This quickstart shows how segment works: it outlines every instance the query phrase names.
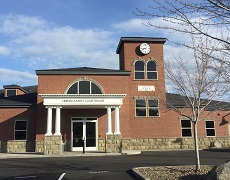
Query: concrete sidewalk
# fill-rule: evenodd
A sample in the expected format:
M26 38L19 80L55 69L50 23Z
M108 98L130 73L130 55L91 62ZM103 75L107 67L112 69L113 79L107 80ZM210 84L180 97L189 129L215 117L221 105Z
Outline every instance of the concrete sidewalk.
M141 151L131 150L125 150L121 153L107 153L99 151L91 152L85 152L85 154L84 154L81 152L68 152L66 151L64 152L60 155L45 155L42 153L29 152L23 153L0 153L0 159L15 158L31 158L48 157L68 157L85 156L113 156L124 155L128 155L141 154Z

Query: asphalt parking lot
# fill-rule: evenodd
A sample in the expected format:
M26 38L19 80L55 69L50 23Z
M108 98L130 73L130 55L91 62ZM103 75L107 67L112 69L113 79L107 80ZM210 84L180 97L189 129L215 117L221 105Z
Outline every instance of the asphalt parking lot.
M137 179L130 170L135 167L156 166L195 165L195 158L194 151L145 151L140 154L132 155L112 155L90 156L46 157L40 156L31 158L26 156L22 157L0 159L0 179L47 179L51 180L87 179L101 179L99 180L108 179ZM225 150L226 151L200 151L201 165L216 165L224 162L230 159L230 151Z

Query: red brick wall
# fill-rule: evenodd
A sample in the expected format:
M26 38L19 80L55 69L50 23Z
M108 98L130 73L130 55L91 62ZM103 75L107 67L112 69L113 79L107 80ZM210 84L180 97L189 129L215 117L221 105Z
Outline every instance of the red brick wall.
M36 127L35 129L36 115L36 108L0 108L0 140L4 141L9 140L14 140L14 124L15 120L26 120L28 121L27 132L27 140L34 140L35 138L35 133Z
M102 86L106 94L128 94L123 100L123 104L120 109L120 129L123 138L133 138L168 137L181 137L181 129L179 117L180 117L177 113L169 110L165 107L165 83L164 70L163 47L163 43L150 43L151 47L151 52L147 55L142 55L138 50L140 43L125 43L121 48L120 58L125 58L120 60L122 62L121 66L124 70L132 72L130 76L94 75L39 75L38 80L38 94L63 94L68 86L78 79L86 77L95 81ZM61 108L61 133L70 139L71 117L82 116L93 116L99 117L98 122L98 134L100 138L104 138L105 136L107 124L107 113L106 109L67 109ZM160 117L150 118L145 118L135 117L135 96L153 96L159 98L160 105ZM134 80L134 67L132 64L138 57L146 61L150 58L154 59L157 63L158 75L158 80ZM37 130L36 139L42 140L46 131L46 125L47 111L42 103L43 99L38 95L37 122ZM220 126L221 120L221 116L216 112L210 114L206 117L215 120L216 136L224 136L228 135L228 125ZM138 92L138 85L155 86L156 91L150 92ZM199 136L205 137L205 122L201 120L198 124L198 132ZM114 133L114 111L112 111L112 128ZM55 116L55 110L53 110L53 132L54 134Z
M124 48L124 54L125 70L133 72L129 78L129 90L128 94L129 102L129 107L121 107L124 108L130 108L129 114L130 120L130 127L131 133L129 136L134 138L147 137L162 137L166 136L167 132L165 129L166 124L165 119L165 114L163 113L165 108L165 103L160 103L160 117L152 118L147 118L135 117L135 101L134 96L148 96L146 97L153 96L165 100L165 84L164 71L163 48L163 43L149 43L151 47L151 52L145 56L139 52L139 46L141 43L132 42L134 43L124 43L123 50ZM145 61L149 60L150 58L156 61L157 63L158 76L158 80L134 80L134 69L133 62L138 58L142 59ZM138 91L138 85L151 86L155 86L156 91L150 92L142 92Z
M199 137L206 137L206 131L205 126L206 128L205 120L214 120L215 127L216 137L227 137L228 135L228 124L222 124L222 117L230 113L227 111L212 111L214 112L207 111L203 111L205 112L201 113L199 120L197 124L197 128L198 132L197 132ZM167 128L168 134L167 138L168 137L181 137L181 130L180 119L185 119L176 112L171 110L167 112L167 116L166 122L167 120L167 126L164 128ZM230 115L228 116L226 116L225 120L229 122L230 122ZM189 114L188 110L183 110L182 112L187 115Z
M128 80L128 76L119 76L103 75L105 76L89 75L85 76L79 75L39 75L38 80L38 94L63 94L67 87L71 84L76 80L83 77L86 77L95 81L100 84L103 88L106 94L125 94L129 91ZM99 125L98 134L103 138L106 132L107 122L107 113L106 109L84 110L85 109L77 110L78 109L71 110L65 109L61 109L62 127L66 129L64 130L70 134L70 123L71 117L75 116L90 116L94 115L100 117L98 123L99 121ZM38 107L38 114L37 119L38 117L37 126L37 139L43 139L46 129L46 125L47 111L43 105L42 106L43 100L39 95L38 98L38 103L40 104ZM121 106L120 111L120 118L124 117L125 120L120 122L121 130L123 135L128 137L130 128L129 127L129 109L124 107L129 107L129 98L125 97L123 100L124 105ZM114 131L114 118L115 116L112 110L112 121L113 133ZM53 110L53 121L55 118L55 110ZM66 120L69 127L65 128ZM66 137L69 137L68 133ZM52 123L55 124L55 122Z

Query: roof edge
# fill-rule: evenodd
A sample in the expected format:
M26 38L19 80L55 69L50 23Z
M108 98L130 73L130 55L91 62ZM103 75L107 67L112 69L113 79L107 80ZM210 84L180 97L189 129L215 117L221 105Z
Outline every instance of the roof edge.
M60 71L62 70L51 70L53 71L47 70L36 70L36 74L39 75L123 75L128 76L132 73L129 71L77 71L69 70L71 71L66 70Z
M121 37L118 45L116 51L117 54L119 54L120 49L124 42L157 42L165 44L163 43L165 43L167 39L166 38L162 38L146 37Z

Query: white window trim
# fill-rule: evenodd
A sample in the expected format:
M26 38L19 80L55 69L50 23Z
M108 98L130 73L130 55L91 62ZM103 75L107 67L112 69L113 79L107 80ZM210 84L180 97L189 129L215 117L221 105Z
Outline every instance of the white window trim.
M6 89L6 97L10 97L8 95L8 90L15 90L15 95L17 95L17 89Z
M205 120L205 128L206 137L216 137L216 132L215 125L215 121L213 120ZM214 124L214 128L207 128L206 126L206 122L208 121L212 121ZM207 129L211 129L214 130L215 135L213 136L208 136L207 134L207 130L206 132Z
M193 137L192 128L192 124L190 120L189 119L185 119L181 118L180 121L181 132L181 136L182 138L186 138ZM183 136L182 131L184 129L190 129L191 131L191 136ZM182 127L182 120L189 121L190 121L190 128L188 127Z

